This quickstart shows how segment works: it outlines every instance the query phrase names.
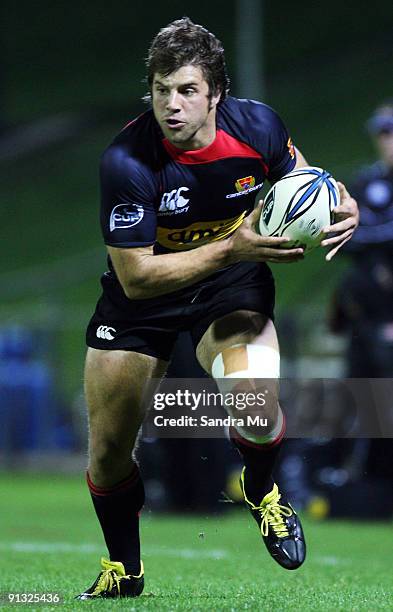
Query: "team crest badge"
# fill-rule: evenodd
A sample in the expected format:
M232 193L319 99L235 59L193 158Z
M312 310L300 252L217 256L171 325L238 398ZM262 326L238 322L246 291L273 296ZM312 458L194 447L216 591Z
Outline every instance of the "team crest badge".
M289 153L292 159L296 158L295 157L295 149L291 138L289 138L287 142L287 146L289 151Z
M255 186L255 177L251 176L250 176L238 179L235 183L235 185L237 192L245 191Z

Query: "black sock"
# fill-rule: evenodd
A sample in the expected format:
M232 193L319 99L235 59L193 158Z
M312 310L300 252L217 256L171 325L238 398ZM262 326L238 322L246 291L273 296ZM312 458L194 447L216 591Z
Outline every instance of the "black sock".
M87 481L96 513L102 529L111 561L119 561L123 563L127 575L130 574L137 575L140 571L139 512L143 505L145 497L143 483L136 464L130 476L123 480L113 487L103 488L94 486L87 472Z
M272 472L283 442L282 436L272 443L263 445L258 445L248 441L240 436L240 435L234 428L230 428L230 439L241 455L243 459L245 467L245 488L248 499L256 505L259 505L263 497L272 490L274 482L273 483Z

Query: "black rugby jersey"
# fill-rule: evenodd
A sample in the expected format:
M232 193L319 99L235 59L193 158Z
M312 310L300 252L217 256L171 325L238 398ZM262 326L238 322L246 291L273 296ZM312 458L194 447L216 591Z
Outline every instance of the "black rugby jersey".
M139 247L154 245L154 254L177 252L197 247L212 241L223 239L235 231L254 207L255 197L267 178L272 184L295 167L295 151L287 131L279 116L268 106L259 102L229 97L217 106L216 139L208 146L197 150L185 151L174 146L165 138L150 109L125 127L103 154L100 171L101 183L101 227L106 245L116 247Z

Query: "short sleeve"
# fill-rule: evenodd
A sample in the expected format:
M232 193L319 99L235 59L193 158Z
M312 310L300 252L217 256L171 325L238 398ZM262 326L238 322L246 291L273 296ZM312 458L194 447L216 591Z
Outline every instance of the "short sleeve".
M100 170L101 205L100 218L101 228L105 244L109 246L122 248L127 247L142 247L154 244L156 237L156 220L154 182L151 170L139 160L130 156L126 149L118 145L113 145L106 150L101 159Z
M277 113L273 109L269 108L269 117L268 126L269 130L268 163L269 170L267 177L270 183L276 182L286 174L295 168L296 160L296 152L291 138L283 122Z

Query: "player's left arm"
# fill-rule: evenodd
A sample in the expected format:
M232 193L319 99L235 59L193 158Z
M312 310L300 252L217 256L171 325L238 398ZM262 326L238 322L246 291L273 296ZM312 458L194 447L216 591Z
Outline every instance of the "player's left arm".
M321 246L326 247L332 247L325 256L326 261L330 261L344 244L350 240L359 223L359 211L357 203L355 199L351 197L343 183L337 182L340 193L340 204L334 208L334 218L335 222L331 225L324 228L324 233L330 235L321 242ZM295 169L309 165L300 151L296 147L296 162Z
M267 177L270 183L276 182L293 169L310 165L299 150L295 148L285 126L277 114L271 109L255 106L265 117L265 121L269 127L269 153L268 157L269 171ZM323 229L326 236L321 245L325 247L331 247L326 256L326 260L330 261L341 247L351 238L359 222L359 211L356 201L351 197L342 183L338 183L340 194L340 204L334 208L334 223Z

